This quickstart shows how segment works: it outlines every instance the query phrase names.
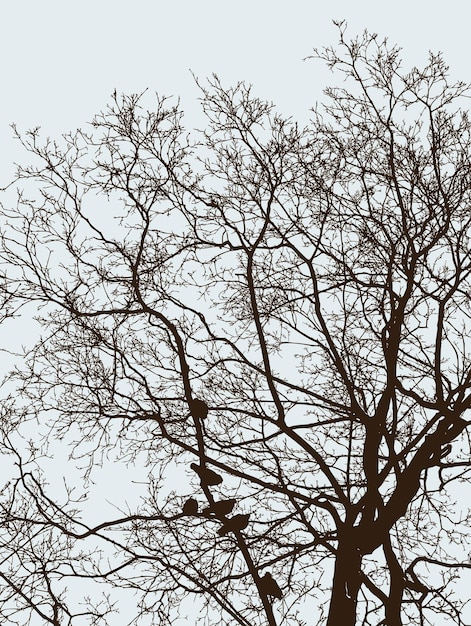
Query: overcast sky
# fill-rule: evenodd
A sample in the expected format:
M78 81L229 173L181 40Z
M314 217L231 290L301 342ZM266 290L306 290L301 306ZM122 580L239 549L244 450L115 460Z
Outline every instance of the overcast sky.
M191 71L202 80L215 71L227 87L242 79L254 85L254 94L274 102L283 114L292 115L303 123L308 120L310 108L323 98L322 89L328 84L336 84L339 79L328 72L321 61L303 60L317 47L337 44L338 33L331 20L347 20L349 34L353 37L366 29L402 46L406 68L426 63L429 49L443 52L453 78L471 82L471 38L469 34L470 11L465 0L436 1L398 0L394 3L369 0L335 0L321 2L312 0L240 0L231 3L223 0L136 0L129 2L118 0L17 0L3 3L0 10L0 43L3 88L0 103L0 187L5 186L14 174L13 161L28 161L29 157L20 150L9 125L15 121L21 131L40 125L45 135L58 138L61 133L84 126L108 103L115 87L119 93L134 93L149 89L149 107L154 93L180 96L189 127L201 120L198 92ZM0 330L2 348L18 340L6 323Z
M314 48L338 43L338 33L331 20L346 19L351 37L367 29L402 46L406 66L425 64L429 49L443 52L453 78L471 82L471 44L468 3L463 0L436 1L398 0L394 3L368 0L317 1L309 0L239 0L235 2L220 0L133 0L82 0L78 2L63 0L17 0L3 3L0 12L0 38L3 89L0 104L0 188L14 175L13 161L29 159L18 148L9 125L15 121L22 130L40 125L46 135L53 137L85 125L97 113L105 108L114 89L121 93L141 92L146 89L168 95L180 95L189 126L199 117L198 92L191 71L202 80L215 71L226 86L243 79L254 85L254 93L275 103L281 112L306 122L310 108L322 97L322 88L339 80L327 72L320 61L303 60Z
M136 0L125 2L121 0L13 0L2 3L0 11L0 40L2 88L0 106L0 188L14 175L13 161L27 158L18 149L9 126L13 121L23 130L42 125L45 134L55 138L62 133L83 126L108 103L115 87L119 93L152 92L181 96L189 125L198 118L198 93L191 71L202 79L216 72L227 87L242 79L254 85L254 94L274 102L281 112L306 122L310 108L322 97L322 88L337 81L323 67L320 61L303 61L315 48L338 43L338 33L331 20L346 19L351 37L367 29L402 46L406 66L425 64L429 49L443 52L453 78L471 82L470 8L465 0L398 0L391 2L376 0L240 0L229 2L222 0Z
M428 50L442 50L454 76L471 81L471 45L468 3L463 0L434 1L398 0L394 2L371 1L257 0L230 2L222 0L133 0L83 0L76 2L61 0L17 0L2 4L0 19L0 40L2 64L2 100L0 105L1 187L13 171L12 160L19 158L9 125L14 121L23 129L41 125L45 134L53 136L82 126L106 105L113 90L129 93L147 89L164 94L181 96L190 126L198 111L197 92L190 70L202 79L214 72L228 85L243 79L253 84L255 93L276 103L282 113L291 114L305 122L309 108L322 96L322 88L329 79L320 61L302 61L317 46L336 44L338 37L331 19L346 19L352 36L367 28L402 46L407 63L421 65L426 59Z

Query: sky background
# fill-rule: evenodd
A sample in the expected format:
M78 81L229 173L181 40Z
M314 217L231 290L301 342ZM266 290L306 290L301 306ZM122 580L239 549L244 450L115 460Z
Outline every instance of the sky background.
M56 137L63 132L81 127L106 106L114 89L119 93L152 92L181 96L189 127L197 121L199 113L198 94L190 69L202 80L215 71L228 86L241 79L253 84L256 96L274 101L280 111L305 123L310 107L322 97L322 89L332 78L319 61L303 60L317 46L336 44L338 37L332 19L346 19L352 37L367 28L403 47L406 64L421 65L426 61L428 49L443 51L453 76L471 82L469 19L471 11L464 0L451 0L447 2L398 0L394 3L368 0L319 2L304 0L239 0L235 2L220 0L135 0L129 3L118 0L84 0L77 2L62 0L18 0L3 3L0 12L0 45L2 64L2 96L0 104L0 186L4 186L14 172L13 161L23 159L8 125L15 121L22 130L40 125L45 135Z
M321 60L307 59L315 49L338 44L338 32L331 20L346 20L351 38L367 29L403 48L404 69L425 65L429 50L443 52L453 80L471 81L470 5L463 0L436 1L398 0L394 3L368 0L317 2L313 0L241 0L232 3L222 0L135 0L131 3L120 0L84 0L77 2L62 0L17 0L2 3L0 10L0 48L2 89L0 103L0 189L14 178L15 163L29 164L30 158L14 137L10 125L15 122L21 132L40 125L43 136L58 139L62 133L87 127L93 116L106 108L115 88L119 94L149 92L142 102L150 108L153 104L153 93L180 97L187 128L204 126L194 75L202 82L214 72L228 88L241 80L253 84L253 95L274 102L279 112L304 124L309 120L310 110L319 101L325 100L322 91L326 86L338 84L339 77L330 73ZM6 323L0 330L0 349L14 346L18 339Z
M99 110L104 110L114 89L119 93L135 93L149 89L149 107L154 93L180 96L189 129L201 121L197 89L191 71L202 81L214 72L230 87L240 80L253 84L255 96L275 102L280 113L290 115L304 124L308 119L310 108L323 99L322 88L339 82L319 61L302 59L312 54L313 48L337 44L338 32L331 20L347 20L348 34L353 37L367 29L403 47L404 68L425 65L429 51L442 51L453 79L471 82L470 4L464 0L432 1L412 0L376 1L241 0L230 2L222 0L135 0L129 3L118 0L82 0L78 2L63 0L17 0L3 3L0 9L0 44L2 87L0 106L0 187L4 187L14 175L14 162L29 161L13 138L10 124L15 122L21 131L41 125L44 135L55 139L63 133L86 125ZM6 341L14 341L6 326L0 330ZM66 464L68 460L56 457L55 462ZM113 491L110 477L109 494Z

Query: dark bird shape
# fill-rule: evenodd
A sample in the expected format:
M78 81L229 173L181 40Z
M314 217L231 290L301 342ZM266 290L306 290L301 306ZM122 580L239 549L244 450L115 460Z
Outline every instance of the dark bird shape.
M220 484L223 480L221 476L215 472L205 467L201 467L193 463L190 466L198 475L202 484L209 486L216 485Z
M184 504L183 507L183 514L186 515L197 515L198 513L198 503L195 499L190 497Z
M246 528L248 524L250 515L248 514L237 514L224 523L222 527L218 531L218 533L221 537L230 532L234 532L242 530Z
M193 399L190 404L190 408L192 415L196 418L204 420L207 417L209 408L205 401L198 399Z
M283 595L281 589L277 583L273 578L270 573L267 572L260 580L260 586L262 591L268 596L274 597L278 599L281 599Z
M209 518L213 514L218 517L228 515L233 509L236 503L236 499L228 499L214 502L212 506L204 508L202 511L202 514Z

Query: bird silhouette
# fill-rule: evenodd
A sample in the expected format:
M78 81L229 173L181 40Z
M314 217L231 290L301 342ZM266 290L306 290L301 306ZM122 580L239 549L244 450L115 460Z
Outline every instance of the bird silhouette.
M223 536L230 532L234 532L242 530L246 528L248 524L250 515L248 514L237 514L224 523L222 527L218 531L219 536Z
M202 510L202 514L209 518L212 514L218 517L227 515L232 511L236 503L236 499L228 499L215 502L209 507L207 507Z
M190 497L184 504L183 507L183 514L186 515L197 515L198 513L198 503L195 499Z
M196 418L204 420L207 417L209 408L205 401L198 399L193 399L190 404L190 408L192 415Z
M277 583L273 578L270 573L267 572L260 580L260 588L266 595L274 597L278 599L281 599L283 595L281 589Z
M223 480L221 476L215 472L205 467L201 467L193 463L190 466L198 475L200 478L201 484L204 484L208 486L219 485Z

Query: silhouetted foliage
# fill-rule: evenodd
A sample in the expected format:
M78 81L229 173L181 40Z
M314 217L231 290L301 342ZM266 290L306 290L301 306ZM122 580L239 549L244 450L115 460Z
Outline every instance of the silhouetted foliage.
M17 524L59 537L54 545L63 560L54 573L137 593L136 624L174 624L181 613L188 623L259 625L316 623L331 626L465 623L467 593L460 592L460 577L468 571L470 449L466 415L471 403L470 288L471 122L461 103L471 94L466 84L451 84L441 55L431 55L425 69L402 70L399 51L367 33L349 43L340 24L340 47L314 53L333 69L341 87L326 89L327 103L304 129L275 113L273 106L256 98L244 83L226 89L216 76L200 89L207 127L188 135L178 105L159 97L152 111L143 109L144 95L116 97L89 130L41 143L37 129L18 137L36 160L32 166L18 168L18 202L5 207L2 259L8 270L6 299L38 309L43 334L19 372L17 423L34 418L49 426L46 455L56 441L69 443L91 477L97 462L145 469L141 480L149 486L140 503L117 518L87 523L77 502L55 504L37 483L22 509L20 492L11 492L1 514L8 529ZM187 597L198 605L185 613Z

